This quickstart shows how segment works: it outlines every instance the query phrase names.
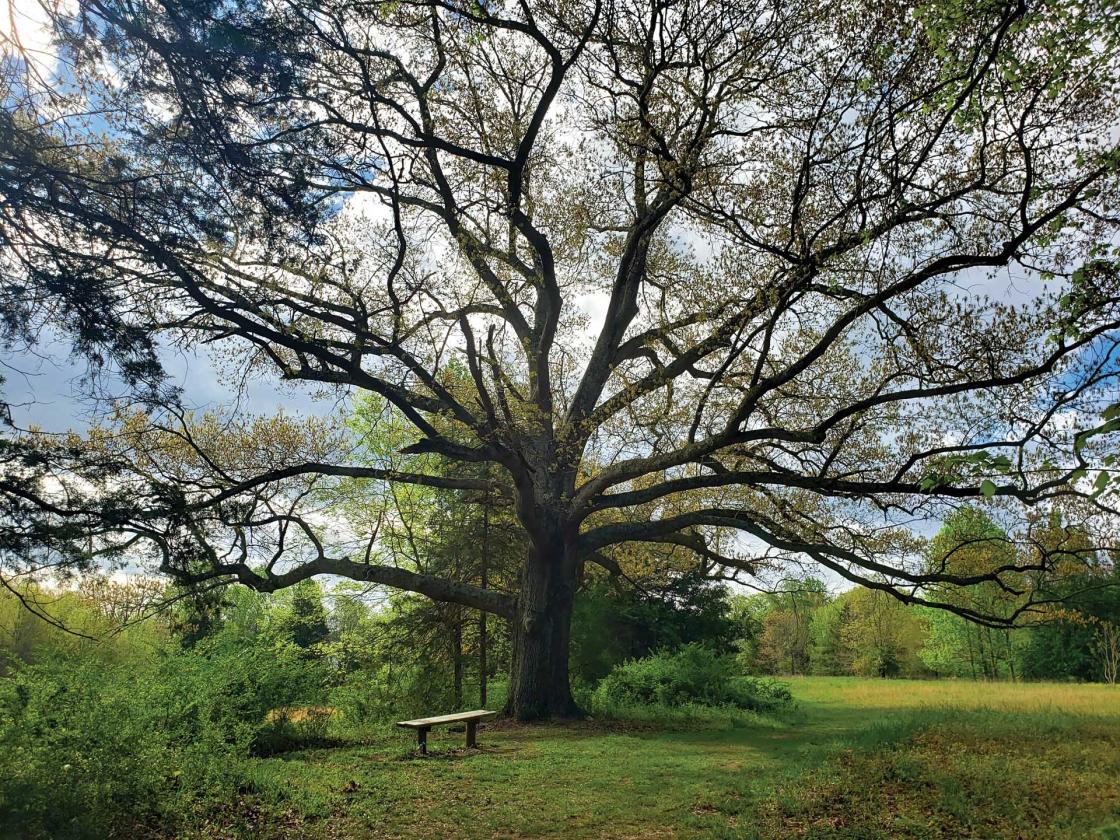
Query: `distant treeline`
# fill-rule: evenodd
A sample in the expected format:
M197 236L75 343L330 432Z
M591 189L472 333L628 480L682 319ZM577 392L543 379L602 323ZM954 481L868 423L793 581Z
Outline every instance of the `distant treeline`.
M821 581L812 578L787 581L774 592L733 599L733 611L740 630L740 658L748 669L765 673L921 677L964 677L978 679L1069 680L1117 682L1120 665L1120 575L1114 558L1089 557L1077 530L1054 523L1043 535L1069 555L1071 561L1044 578L1031 579L1026 572L1011 590L991 581L966 589L921 594L957 608L977 607L990 614L1012 614L1030 586L1042 605L1023 614L1014 628L985 626L966 620L950 610L906 605L885 592L859 587L832 596ZM929 563L974 572L1014 564L1023 551L980 510L965 508L952 517L932 541Z
M743 673L1072 680L1116 682L1120 665L1120 573L1111 557L1089 563L1082 557L1064 574L1046 579L1048 605L1026 614L1023 627L983 627L947 610L905 604L886 592L858 587L834 595L818 578L789 579L770 592L744 596L692 573L666 574L636 587L629 581L602 576L589 579L578 594L574 619L571 670L576 689L591 689L621 663L696 643L736 657ZM242 650L293 647L321 673L320 687L304 699L352 706L361 719L500 702L511 653L508 623L491 615L488 625L476 611L400 592L389 595L348 582L325 588L313 580L268 597L237 587L204 591L178 590L146 577L119 581L87 576L64 589L26 583L0 592L0 673L62 654L118 661L151 657L158 650L211 650L218 642ZM1013 562L1017 548L983 512L965 507L931 541L929 562L975 571ZM994 582L962 590L922 592L923 597L961 608L976 607L993 614L1014 609L1021 597ZM1055 524L1047 538L1077 550L1078 531ZM39 613L98 642L67 633L27 608ZM1022 587L1041 585L1024 579Z
M783 675L803 674L896 677L964 677L978 679L1116 681L1117 642L1120 637L1120 589L1089 591L1075 600L1078 606L1055 610L1050 618L1034 625L1011 629L980 626L944 610L907 606L885 593L858 587L831 597L820 582L809 578L790 585L788 591L735 599L735 612L745 629L740 658L747 671Z

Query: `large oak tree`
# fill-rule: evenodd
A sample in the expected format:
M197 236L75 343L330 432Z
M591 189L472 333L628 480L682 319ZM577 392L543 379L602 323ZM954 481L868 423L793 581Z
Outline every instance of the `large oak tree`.
M971 575L924 563L921 522L978 499L1029 530L1029 510L1081 503L1089 514L1107 509L1108 473L1098 480L1099 410L1115 401L1118 74L1117 13L1111 2L834 2L827 0L86 0L52 9L59 68L7 56L0 142L0 207L6 322L32 333L36 322L71 331L86 353L117 361L131 383L148 387L150 429L107 432L97 445L10 433L5 445L6 563L44 551L78 562L82 536L96 552L153 551L166 572L193 582L233 580L267 592L325 573L401 588L511 618L516 636L509 709L525 719L576 713L567 678L572 600L587 562L616 568L619 546L650 543L690 552L712 576L752 575L769 559L793 557L913 602L937 602L979 621L1004 623L1031 609L1048 557ZM377 395L415 430L401 460L361 458L333 437L289 433L239 446L181 413L158 387L159 344L232 347L249 376L267 367L285 379ZM530 545L515 592L505 592L377 561L321 509L333 483L352 478L454 489L478 504L510 503ZM1015 590L1010 611L986 615L932 593L989 580ZM426 470L425 454L463 469Z

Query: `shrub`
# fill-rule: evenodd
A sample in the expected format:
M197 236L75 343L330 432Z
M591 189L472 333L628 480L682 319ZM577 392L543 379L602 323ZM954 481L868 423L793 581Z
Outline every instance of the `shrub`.
M762 712L773 712L792 709L794 702L789 684L772 678L760 677L739 676L732 679L733 704L741 708Z
M692 704L715 706L728 706L755 711L776 711L793 706L788 686L775 680L738 676L733 657L720 655L698 644L688 644L673 652L660 652L640 660L632 660L616 667L599 685L593 694L593 704L602 707L636 705L658 705L676 707Z
M190 653L167 653L152 660L122 665L64 657L17 669L0 686L0 836L70 838L128 836L131 823L168 823L189 810L186 803L209 797L228 798L237 785L238 761L256 751L275 751L282 728L285 749L300 739L322 737L319 718L305 726L267 720L270 709L320 700L322 669L289 644L253 647L214 643L197 647Z
M3 684L0 699L0 789L0 836L69 838L106 836L116 811L124 811L143 821L164 797L171 797L181 772L168 754L168 740L151 708L151 685L141 676L101 664L93 666L73 663L66 669L53 662L22 669Z
M269 644L242 645L220 636L197 647L192 654L169 658L162 670L169 682L186 682L184 698L190 698L178 711L200 735L221 744L234 745L240 754L269 754L298 746L301 739L315 740L316 733L269 720L271 710L322 702L327 678L326 665L306 657L302 649L289 641L275 641Z
M409 706L407 692L403 690L399 680L391 679L387 668L363 668L347 673L330 692L329 701L331 706L339 711L337 727L349 737L361 737L369 732L371 727L376 727L391 720Z

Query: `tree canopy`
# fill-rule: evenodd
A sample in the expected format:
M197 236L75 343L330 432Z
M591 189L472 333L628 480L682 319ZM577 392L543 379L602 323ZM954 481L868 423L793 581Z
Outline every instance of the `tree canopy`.
M1053 567L1052 551L976 571L927 564L920 522L987 499L1014 539L1032 539L1032 510L1065 507L1109 523L1108 433L1116 429L1118 109L1117 13L1112 2L855 3L824 0L399 0L344 2L86 0L76 8L49 5L59 63L52 79L13 51L4 58L0 185L4 323L10 336L33 338L44 325L71 334L83 354L120 368L146 402L82 440L11 431L3 447L4 563L66 563L148 554L163 571L194 584L232 580L269 592L326 573L408 590L512 618L515 636L511 709L526 718L575 712L566 679L572 600L587 562L617 572L620 546L649 543L691 553L703 575L746 578L791 558L911 602L936 604L978 621L1006 624L1045 596L1028 581ZM478 504L507 504L530 545L514 594L377 560L369 534L350 533L322 511L323 499L346 478L451 490ZM161 346L220 347L234 370L377 396L411 430L399 453L439 458L398 464L287 420L208 424L184 412L158 377ZM1014 604L993 614L942 592L987 581L1007 589Z

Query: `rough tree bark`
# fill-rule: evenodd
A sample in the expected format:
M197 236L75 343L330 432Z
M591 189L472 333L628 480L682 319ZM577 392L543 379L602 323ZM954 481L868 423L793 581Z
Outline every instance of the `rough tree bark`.
M550 546L534 547L528 554L522 573L522 583L513 629L513 653L511 665L510 686L505 712L521 721L579 717L583 714L571 694L569 678L569 652L573 603L577 585L577 563L571 546L559 542Z

